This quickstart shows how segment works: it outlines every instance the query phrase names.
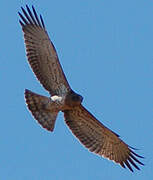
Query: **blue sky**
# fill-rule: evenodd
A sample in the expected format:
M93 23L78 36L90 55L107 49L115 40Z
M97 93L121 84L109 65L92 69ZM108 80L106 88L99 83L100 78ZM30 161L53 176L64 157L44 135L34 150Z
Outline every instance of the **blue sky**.
M149 0L130 0L126 1L120 0L83 0L79 0L75 1L71 0L44 0L35 1L29 0L25 1L5 1L1 2L0 11L1 27L0 60L1 107L0 150L1 154L0 161L0 179L7 180L48 180L52 179L57 180L82 180L86 179L91 180L95 179L98 180L107 179L111 180L120 179L129 180L140 179L138 180L151 179L153 176L153 83L153 1ZM45 22L49 34L55 46L65 73L73 89L84 97L83 105L98 119L104 124L121 136L124 141L130 145L139 149L137 153L145 157L143 161L145 167L140 167L141 171L136 171L132 173L105 159L88 152L74 137L65 124L62 113L59 114L54 132L50 133L40 127L33 118L26 107L24 99L24 89L26 88L43 95L49 96L36 79L29 66L26 59L22 33L18 20L19 18L17 14L21 6L25 7L25 4L34 5L38 13L41 13Z

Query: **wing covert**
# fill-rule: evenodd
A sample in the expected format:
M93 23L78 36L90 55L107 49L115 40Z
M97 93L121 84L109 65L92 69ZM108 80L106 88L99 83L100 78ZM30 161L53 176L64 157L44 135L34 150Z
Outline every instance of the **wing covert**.
M51 95L59 94L63 94L70 90L70 87L67 81L59 61L55 48L53 44L50 40L48 35L41 15L40 16L40 21L35 10L33 6L32 5L33 13L31 11L28 6L26 6L27 10L27 11L22 8L23 14L23 16L19 11L19 16L22 18L19 21L22 27L22 29L24 33L24 38L26 47L27 57L30 65L37 78L43 86L45 89L49 91Z
M135 157L143 158L134 152L133 152L131 148L119 138L119 136L112 131L106 127L101 123L89 112L81 105L80 105L71 110L64 111L65 122L71 130L73 134L77 137L82 144L92 152L93 152L108 159L120 164L123 168L125 168L125 164L132 172L133 170L131 166L132 164L136 169L140 170L139 169L135 162L140 163L138 164L144 165Z

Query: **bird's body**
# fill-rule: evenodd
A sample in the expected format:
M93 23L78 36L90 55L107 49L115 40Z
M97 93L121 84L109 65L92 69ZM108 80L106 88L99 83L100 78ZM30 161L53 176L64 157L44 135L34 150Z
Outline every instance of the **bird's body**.
M35 10L32 6L33 14L27 5L26 5L27 11L22 8L24 16L20 13L19 14L22 20L20 22L24 35L25 42L28 61L31 67L37 78L46 90L50 93L51 97L46 97L35 93L25 89L25 97L27 105L29 109L34 117L41 125L43 127L50 131L53 131L58 113L61 110L64 114L65 121L68 126L72 132L79 140L82 144L92 152L109 159L119 164L123 167L127 166L132 172L133 170L131 166L132 165L137 169L139 169L135 162L143 165L136 157L143 158L135 153L130 146L129 146L120 139L118 135L106 127L91 114L82 104L82 96L74 92L71 88L65 76L59 61L55 48L53 44L50 40L45 27L42 17L40 15L40 21Z

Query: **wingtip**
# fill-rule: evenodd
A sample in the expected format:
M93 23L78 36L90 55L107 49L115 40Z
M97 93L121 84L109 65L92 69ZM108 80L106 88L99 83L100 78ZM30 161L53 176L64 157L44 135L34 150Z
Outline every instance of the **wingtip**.
M22 11L24 11L24 8L21 6Z
M26 3L26 8L29 9L29 7Z
M40 16L41 22L44 29L45 29L45 25L41 14Z
M33 12L36 12L33 4L32 7Z
M130 149L131 153L140 158L146 158L143 156L141 156L134 152L134 151L131 150Z
M22 27L24 26L24 25L20 19L19 22Z
M21 14L18 10L18 15L21 16Z
M30 11L30 9L28 5L26 3L26 7L28 11L29 13Z

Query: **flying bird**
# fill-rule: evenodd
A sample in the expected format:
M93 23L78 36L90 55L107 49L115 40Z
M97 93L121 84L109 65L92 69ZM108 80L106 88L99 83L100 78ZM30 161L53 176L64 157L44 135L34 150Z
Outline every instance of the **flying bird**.
M137 150L131 147L121 140L118 135L109 129L105 126L99 121L82 105L83 97L72 90L68 82L60 64L58 56L55 48L53 44L48 35L42 16L38 17L37 13L32 5L32 11L26 4L26 9L22 8L22 15L19 11L20 20L19 21L22 27L26 49L26 53L28 61L33 71L37 78L45 89L50 93L50 97L43 96L26 89L25 92L25 98L27 106L33 116L39 123L42 127L52 132L54 129L56 119L59 111L63 111L64 115L65 122L75 136L88 150L121 165L123 168L127 167L133 172L132 166L139 170L140 170L137 164L144 165L143 163L138 160L138 158L144 158L133 151Z

